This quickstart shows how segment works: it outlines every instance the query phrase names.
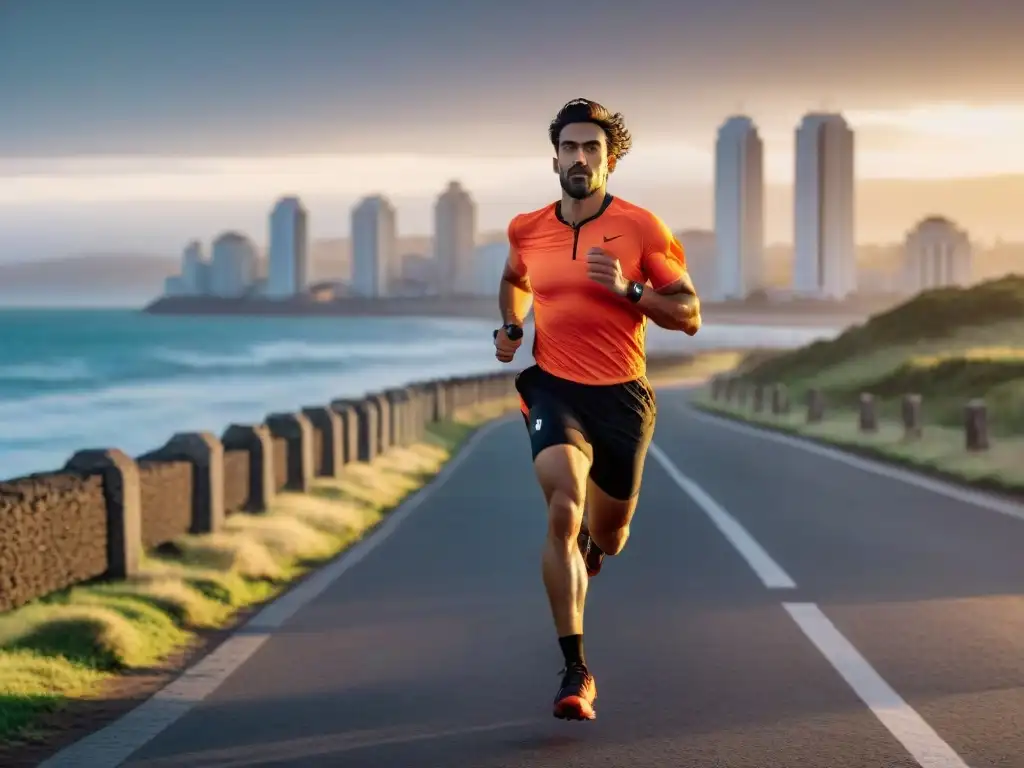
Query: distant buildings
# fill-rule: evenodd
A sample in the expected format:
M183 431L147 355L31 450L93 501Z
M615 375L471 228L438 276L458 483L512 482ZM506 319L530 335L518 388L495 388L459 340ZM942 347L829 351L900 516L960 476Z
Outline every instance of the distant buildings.
M689 273L699 296L708 300L717 300L721 293L718 287L718 270L721 265L717 247L715 232L709 230L691 229L676 233L676 236L683 248Z
M458 181L452 181L436 201L434 213L434 254L437 264L437 289L440 296L464 295L473 293L475 276L474 259L476 240L476 204Z
M181 270L179 274L167 278L165 282L164 294L170 296L198 296L207 293L209 286L209 264L205 261L202 244L197 239L188 243L183 251L181 263Z
M397 218L395 208L385 197L378 195L365 198L353 208L351 215L352 259L352 294L366 297L385 297L395 293L401 274L401 265L397 251Z
M873 293L914 292L942 285L967 285L973 276L971 245L966 234L941 216L925 219L908 235L904 248L860 264L855 235L855 135L842 113L806 113L795 130L795 175L793 191L793 244L765 244L764 148L759 129L751 117L733 114L719 126L716 136L714 166L714 230L688 229L677 234L686 254L688 269L701 296L711 301L748 298L756 292L770 297L845 300L862 289ZM383 194L363 198L351 211L350 239L316 243L331 265L318 278L317 296L391 297L430 294L446 297L495 294L509 247L505 239L477 246L477 204L458 180L452 180L435 200L433 237L398 238L396 208ZM225 233L214 242L211 262L205 262L201 243L190 242L183 253L181 274L167 279L166 295L264 296L278 300L311 293L308 214L297 196L280 198L270 214L267 277L260 278L255 246L240 233Z
M505 240L482 245L476 248L474 256L475 268L473 293L477 295L497 295L502 276L509 252L509 242Z
M904 248L903 288L906 293L913 293L948 286L966 287L972 281L972 247L968 234L945 217L931 216L921 221L907 235Z
M708 298L723 299L743 299L753 291L762 288L763 278L762 271L764 243L763 146L755 124L746 116L735 116L726 120L719 129L715 151L714 225L718 251L716 277Z
M854 135L842 115L813 113L805 116L796 132L795 186L794 191L794 256L793 287L796 294L818 298L843 299L855 292L857 274L854 223Z
M257 253L256 248L250 239L237 232L227 232L220 235L213 244L209 275L209 294L225 298L239 298L251 293L257 278Z
M306 292L309 280L309 243L307 211L297 197L284 197L277 202L269 216L269 240L267 276L264 291L265 296L272 299L289 299Z
M209 278L209 264L205 259L202 244L196 239L187 244L183 252L181 277L183 292L187 295L202 295L208 290Z

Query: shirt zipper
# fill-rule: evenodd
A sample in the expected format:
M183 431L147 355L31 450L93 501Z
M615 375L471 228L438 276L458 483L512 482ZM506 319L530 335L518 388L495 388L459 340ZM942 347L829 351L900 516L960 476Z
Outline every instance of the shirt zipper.
M572 254L572 261L577 259L578 240L581 227L585 224L596 219L604 213L613 200L611 195L606 194L606 198L598 212L589 218L574 224L569 225L559 214L558 217L562 222L570 226L573 230L574 236Z

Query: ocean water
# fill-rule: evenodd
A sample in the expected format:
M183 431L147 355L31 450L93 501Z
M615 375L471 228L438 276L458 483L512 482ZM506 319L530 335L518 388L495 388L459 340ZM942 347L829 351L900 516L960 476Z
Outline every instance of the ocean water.
M487 319L343 318L197 318L154 316L128 310L0 310L0 479L58 469L76 449L114 446L133 456L159 446L175 431L208 430L218 434L229 424L260 421L268 412L292 410L415 380L503 369L493 356L491 333L495 323ZM730 326L706 326L694 339L652 327L648 340L650 350L673 350L760 345L793 347L835 333L835 329Z

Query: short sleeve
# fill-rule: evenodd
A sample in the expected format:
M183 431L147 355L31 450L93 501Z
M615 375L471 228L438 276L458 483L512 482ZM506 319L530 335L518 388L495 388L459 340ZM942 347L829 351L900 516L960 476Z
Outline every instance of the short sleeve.
M507 235L509 244L509 254L507 262L508 269L514 273L517 277L521 278L525 277L527 272L525 263L522 258L520 253L518 235L518 227L519 219L516 217L510 221L507 231Z
M683 278L687 273L684 249L665 223L655 215L648 220L644 229L641 265L645 276L649 279L654 290L659 290Z

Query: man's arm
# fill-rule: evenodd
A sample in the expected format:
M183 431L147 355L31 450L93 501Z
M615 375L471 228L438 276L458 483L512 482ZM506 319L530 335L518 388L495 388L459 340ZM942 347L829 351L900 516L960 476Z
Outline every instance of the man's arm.
M520 254L517 232L517 218L513 218L508 225L507 234L509 245L509 251L499 289L499 310L503 324L511 324L522 325L532 306L533 296L525 264Z
M667 226L657 217L652 217L644 241L641 264L649 283L637 304L638 308L658 326L670 330L678 330L692 336L701 328L700 301L686 267L685 253L682 246Z
M670 330L679 330L691 336L695 335L701 326L700 302L688 273L684 272L679 279L657 290L647 287L636 306L658 326Z
M519 325L523 324L532 306L533 296L529 281L526 274L516 269L522 263L517 263L519 257L511 250L499 287L499 311L504 324L513 323Z

